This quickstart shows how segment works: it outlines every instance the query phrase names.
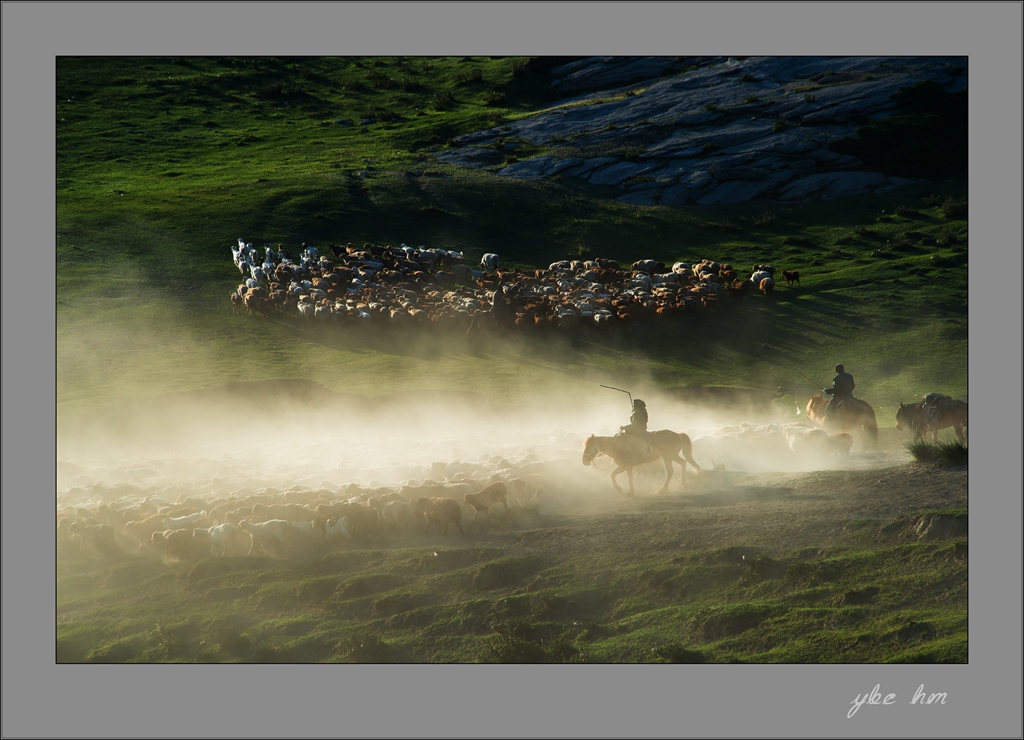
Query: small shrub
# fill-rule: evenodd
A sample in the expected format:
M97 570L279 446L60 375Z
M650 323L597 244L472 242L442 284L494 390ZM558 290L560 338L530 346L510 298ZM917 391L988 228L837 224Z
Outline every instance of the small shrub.
M731 221L727 220L721 221L713 221L705 222L700 225L704 228L711 228L725 232L737 232L741 230L740 227Z
M381 663L390 662L392 655L391 647L377 635L357 635L349 638L340 645L341 651L350 662L357 663Z
M461 72L454 78L457 85L465 85L477 83L483 80L483 71L477 67L472 70Z
M546 641L535 637L535 632L529 625L517 620L495 624L493 628L496 634L487 645L487 656L489 662L498 663L540 664L579 663L586 662L586 655L577 647L563 640Z
M190 643L181 627L165 627L158 622L151 635L168 659L175 659L184 657L190 650Z
M514 512L526 514L538 514L542 503L542 495L536 491L531 493L525 493L521 495L515 495L510 497L510 510ZM579 251L581 252L586 251L581 247Z
M445 90L437 93L431 98L430 105L434 110L441 111L447 110L453 107L455 100L454 94L450 90Z
M249 650L252 646L252 642L250 638L239 633L238 629L231 625L223 624L216 627L214 633L214 642L222 653L228 656L239 658L243 657Z
M943 201L940 209L946 219L955 220L961 220L968 218L968 204L966 198L958 198L948 197Z
M748 72L744 72L739 78L739 81L749 83L758 81L758 78L754 75Z
M920 212L906 205L902 204L897 206L895 210L896 215L905 218L915 218L920 216Z
M688 649L677 643L674 644L656 647L651 650L652 662L660 663L679 664L698 664L707 662L704 654L698 651Z
M753 219L753 224L758 227L767 228L774 226L776 219L776 214L771 211L765 211L765 212L757 216Z
M777 133L785 130L789 128L788 122L783 118L777 118L773 124L773 132Z
M506 96L504 92L491 90L484 93L483 100L485 105L490 106L502 106L506 101Z
M250 143L255 142L259 140L257 136L251 132L247 132L237 139L235 141L236 146L245 146Z
M905 446L916 461L935 465L939 467L957 467L967 464L967 447L956 441L941 441L937 444L921 440L908 441Z

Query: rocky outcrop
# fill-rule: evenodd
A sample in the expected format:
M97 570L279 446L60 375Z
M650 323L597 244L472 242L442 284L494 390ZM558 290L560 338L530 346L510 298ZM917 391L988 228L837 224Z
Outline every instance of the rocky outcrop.
M849 137L864 123L891 115L898 110L892 96L900 89L925 81L932 81L951 93L967 86L967 57L749 57L745 58L593 57L554 67L549 72L553 90L568 95L550 108L514 122L456 138L452 147L436 155L441 161L461 166L487 169L507 178L576 178L610 189L614 198L638 205L725 204L760 199L794 202L882 192L910 181L870 171L855 157L832 152L830 142Z

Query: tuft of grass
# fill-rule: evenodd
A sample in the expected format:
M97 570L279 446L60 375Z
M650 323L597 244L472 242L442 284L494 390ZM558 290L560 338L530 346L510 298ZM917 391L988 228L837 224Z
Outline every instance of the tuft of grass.
M661 646L651 649L651 658L652 662L660 663L679 664L698 664L707 662L705 654L699 651L687 648L678 643Z
M352 636L341 642L340 647L342 653L348 662L359 663L388 663L394 661L394 655L390 645L377 634L360 634Z
M968 212L968 205L967 198L956 198L951 196L944 199L940 208L943 215L947 220L963 220L967 218Z
M519 619L493 624L494 635L487 644L486 660L493 663L530 664L548 664L583 663L587 662L587 654L578 647L564 639L547 639L537 636L537 630Z
M922 440L913 440L905 443L905 447L917 462L929 463L941 467L956 467L967 465L968 460L967 447L958 441L941 441L937 443L933 443Z

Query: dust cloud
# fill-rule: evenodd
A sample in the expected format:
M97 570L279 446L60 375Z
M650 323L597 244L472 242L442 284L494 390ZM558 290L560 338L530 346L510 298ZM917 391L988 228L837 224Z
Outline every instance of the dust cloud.
M192 497L207 499L304 492L324 499L347 498L386 488L401 491L424 486L469 483L479 487L494 480L517 480L522 495L542 496L550 510L561 502L618 498L609 479L613 461L601 455L591 467L582 465L583 444L590 434L612 436L629 421L629 396L587 380L520 400L496 399L474 391L408 390L372 396L332 391L311 381L282 380L229 384L219 388L124 401L111 409L57 419L57 505L82 506L154 498L171 504ZM860 469L894 463L903 449L890 439L871 449L857 435L849 456L792 450L785 432L807 424L805 417L765 393L725 388L652 389L637 385L631 396L645 399L650 415L649 430L670 429L691 436L695 460L706 472L796 472L829 469ZM659 461L637 468L637 495L654 495L665 479L664 465ZM669 494L685 493L695 471L683 480L676 465Z

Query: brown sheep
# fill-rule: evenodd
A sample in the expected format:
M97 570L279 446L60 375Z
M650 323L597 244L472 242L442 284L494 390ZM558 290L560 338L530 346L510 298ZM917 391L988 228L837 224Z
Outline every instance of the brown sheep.
M167 529L167 517L162 514L155 514L143 519L126 522L125 529L139 544L140 550L150 541L153 533Z
M380 514L377 509L355 502L341 502L332 504L321 504L316 507L315 517L326 519L339 519L346 516L349 523L349 532L352 537L357 537L373 535L378 531L379 519Z
M508 510L507 499L506 501L507 492L506 483L498 481L487 486L478 493L467 493L463 499L474 509L473 523L480 513L486 513L489 520L489 507L499 503L503 504L506 511Z
M783 271L782 274L785 280L787 285L791 285L795 284L799 285L800 281L800 273L797 271Z
M201 557L209 554L209 543L197 542L193 535L193 529L173 529L151 533L151 541L154 546L164 545L164 559L171 560L188 561L197 555Z
M772 291L774 287L774 282L772 278L768 277L766 278L762 278L759 285L759 289L765 296L769 295Z
M449 523L454 523L459 530L460 535L464 535L461 523L461 508L456 500L446 497L434 497L430 498L419 498L412 502L414 512L419 516L423 516L427 524L426 533L429 533L435 522L442 536L446 535Z
M76 521L67 526L67 531L69 538L77 539L79 554L88 550L105 558L114 558L121 552L115 541L114 530L109 524L86 524L80 521Z

